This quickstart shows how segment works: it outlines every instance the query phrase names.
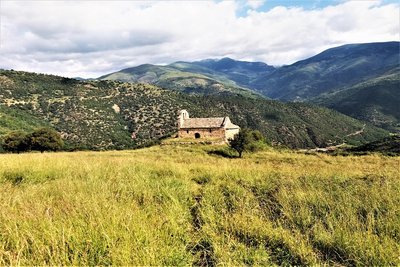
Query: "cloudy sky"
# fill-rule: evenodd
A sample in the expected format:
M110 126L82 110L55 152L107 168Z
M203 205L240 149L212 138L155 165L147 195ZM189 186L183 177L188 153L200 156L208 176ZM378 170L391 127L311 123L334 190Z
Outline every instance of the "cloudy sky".
M348 43L355 43L389 41L398 41L400 32L400 4L394 0L369 1L315 0L217 1L97 1L92 0L80 1L40 1L0 0L0 68L49 73L72 77L97 77L103 74L144 63L165 64L180 60L190 61L208 58L230 57L239 60L262 61L272 65L280 65L289 64L316 54L328 48Z

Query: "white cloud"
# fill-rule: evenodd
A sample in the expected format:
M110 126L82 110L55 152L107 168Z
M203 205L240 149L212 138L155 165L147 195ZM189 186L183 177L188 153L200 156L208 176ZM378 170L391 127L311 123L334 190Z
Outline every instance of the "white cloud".
M256 11L261 2L248 1L247 5L251 7L245 17L237 17L238 8L243 8L238 2L228 1L215 2L197 1L162 1L156 2L116 1L6 1L1 3L1 25L0 67L73 76L94 77L123 68L145 63L161 64L181 60L187 61L228 56L237 59L262 61L276 65L288 64L315 54L327 48L347 43L353 43L398 40L400 29L398 21L400 5L396 4L383 5L378 1L358 1L346 2L320 9L306 10L299 8L276 7L266 12Z
M266 1L264 0L248 0L247 2L247 6L248 6L253 9L256 9L262 6Z

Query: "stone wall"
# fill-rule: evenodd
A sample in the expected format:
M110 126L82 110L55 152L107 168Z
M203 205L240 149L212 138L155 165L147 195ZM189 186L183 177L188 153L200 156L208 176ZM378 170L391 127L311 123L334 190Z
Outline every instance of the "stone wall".
M210 129L180 129L179 132L179 138L196 138L196 134L199 134L200 138L200 139L209 138L220 138L221 140L225 140L225 129L223 128L212 128Z
M226 139L229 140L229 139L233 139L235 134L238 134L240 129L238 128L236 129L226 129Z

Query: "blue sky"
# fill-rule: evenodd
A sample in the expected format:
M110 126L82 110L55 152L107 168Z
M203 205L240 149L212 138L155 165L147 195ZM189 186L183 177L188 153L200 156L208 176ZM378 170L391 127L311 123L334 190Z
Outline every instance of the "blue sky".
M294 7L301 7L305 9L320 9L328 6L337 5L342 3L346 1L340 0L306 0L283 0L285 1L279 0L268 0L263 3L263 5L258 9L261 11L267 11L277 6ZM394 3L398 3L398 1L396 0L385 0L381 2L383 3L382 4ZM357 0L360 1L369 1L367 0Z
M266 12L278 6L283 6L288 8L291 7L300 7L304 9L309 9L307 10L322 8L340 3L340 1L336 1L310 0L288 0L284 1L280 0L268 0L264 1L257 1L260 2L260 6L256 8L256 10L262 12ZM246 16L249 9L249 7L245 5L247 1L241 1L242 5L243 3L243 8L242 8L238 11L238 15L241 16Z
M315 1L311 0L295 0L277 1L272 0L268 1L265 1L263 5L258 9L262 11L267 11L272 8L276 6L280 6L291 7L295 6L298 7L302 7L306 9L310 9L321 8L331 5L335 5L341 2L339 1L327 1L319 0Z
M265 12L270 10L278 6L283 6L288 8L291 7L300 7L307 10L320 9L330 6L338 5L347 1L341 0L267 0L263 1L261 0L260 3L262 3L257 9L257 11ZM392 3L393 5L400 2L397 0L384 0L380 2L384 5ZM242 16L246 16L248 8L241 8L239 15ZM360 2L364 1L365 2L371 0L354 0ZM245 6L246 1L241 1Z
M199 1L100 1L92 0L22 1L1 0L0 49L0 68L22 70L56 74L71 77L96 77L121 69L146 63L157 64L167 64L176 61L190 61L212 58L230 57L239 60L260 61L273 65L290 64L309 57L329 48L350 43L398 41L400 33L399 19L400 13L399 1L385 0L346 1L342 0L322 1L279 1L275 0Z

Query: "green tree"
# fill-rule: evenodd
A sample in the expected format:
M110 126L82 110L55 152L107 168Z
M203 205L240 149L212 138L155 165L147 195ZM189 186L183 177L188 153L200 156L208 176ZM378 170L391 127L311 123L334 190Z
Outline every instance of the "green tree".
M29 150L29 144L26 133L19 131L13 131L15 132L11 132L4 137L3 136L2 145L3 150L9 152L18 153L23 152Z
M45 151L55 151L59 150L63 147L64 143L59 133L54 130L47 128L41 128L36 130L30 134L28 136L30 147L32 150L36 150L41 152L42 153Z
M262 134L258 131L251 130L244 128L246 129L241 129L238 134L235 135L234 138L229 140L229 145L232 149L236 150L239 154L239 157L242 157L242 153L245 152L253 152L257 151L261 149L264 143L264 138Z

